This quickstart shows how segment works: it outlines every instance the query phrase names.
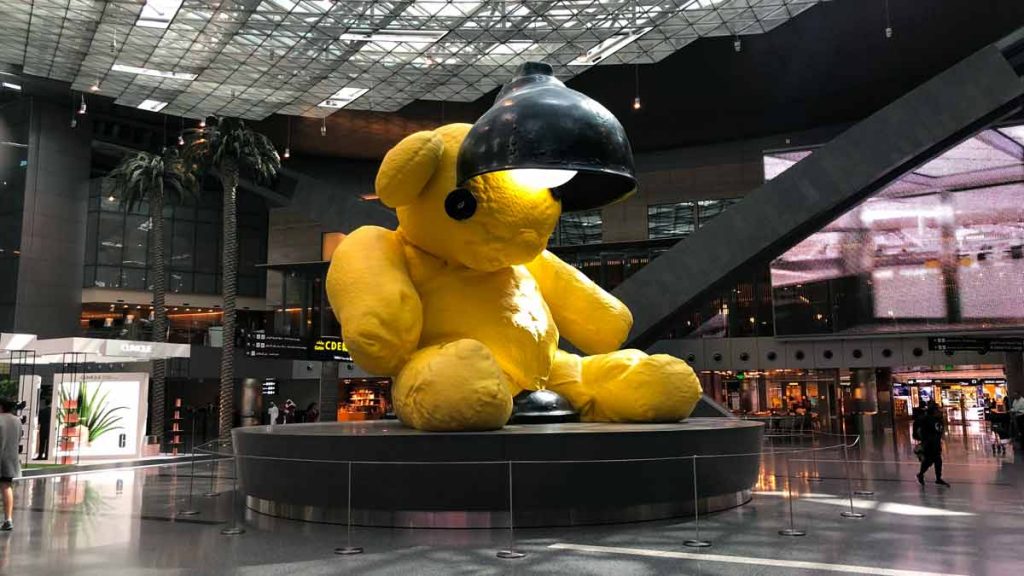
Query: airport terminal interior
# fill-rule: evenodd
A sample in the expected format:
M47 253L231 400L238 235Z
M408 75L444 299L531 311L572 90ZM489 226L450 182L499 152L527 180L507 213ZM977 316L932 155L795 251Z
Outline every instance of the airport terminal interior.
M425 575L476 574L1001 576L1020 574L1024 531L1024 1L1004 0L0 0L0 575Z

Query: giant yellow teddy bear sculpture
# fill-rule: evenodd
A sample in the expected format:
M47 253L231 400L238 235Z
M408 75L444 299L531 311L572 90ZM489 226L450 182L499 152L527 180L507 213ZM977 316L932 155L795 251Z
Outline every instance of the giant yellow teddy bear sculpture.
M512 171L477 176L457 189L455 161L470 124L454 124L410 135L388 152L376 178L376 190L383 204L396 209L400 225L393 231L373 226L360 227L345 238L334 252L327 279L327 294L342 326L343 336L354 361L368 372L395 377L392 393L396 415L407 426L430 431L498 430L510 419L513 395L523 390L550 389L562 394L587 422L667 422L689 417L703 390L689 365L669 355L649 355L637 350L617 350L631 329L632 317L626 306L544 248L561 214L560 202L546 189L521 184ZM570 354L557 348L560 334L590 356Z

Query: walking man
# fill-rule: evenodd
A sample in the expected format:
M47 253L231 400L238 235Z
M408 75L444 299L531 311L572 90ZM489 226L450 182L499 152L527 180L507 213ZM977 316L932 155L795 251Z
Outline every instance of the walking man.
M945 429L945 425L937 405L933 401L928 404L927 410L915 427L921 443L923 457L917 479L920 484L924 485L924 474L934 464L935 470L936 484L947 487L951 486L942 479L943 462L941 453L942 449L942 439Z
M19 446L21 431L21 424L18 418L14 415L15 403L7 399L0 399L0 495L2 495L4 516L0 531L11 531L13 527L13 510L14 504L13 481L21 475L19 456Z

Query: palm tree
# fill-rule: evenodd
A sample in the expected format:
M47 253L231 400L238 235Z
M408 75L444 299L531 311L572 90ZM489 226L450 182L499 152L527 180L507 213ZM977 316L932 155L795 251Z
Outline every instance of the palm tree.
M237 196L240 174L243 170L257 180L269 181L276 175L281 165L277 151L269 138L246 127L242 119L218 118L206 128L193 130L183 152L185 162L196 170L209 171L220 180L223 190L223 252L222 256L223 342L221 355L219 432L221 440L229 440L232 426L233 414L235 320L237 283Z
M155 342L166 342L167 320L165 303L166 283L166 265L164 241L164 208L166 204L180 204L187 200L194 201L198 195L197 181L174 148L165 148L161 154L140 152L127 156L103 180L104 194L118 198L122 208L127 211L133 211L147 201L151 230L151 266L154 314L151 339ZM166 365L164 360L154 360L153 367L151 432L162 438L164 423Z

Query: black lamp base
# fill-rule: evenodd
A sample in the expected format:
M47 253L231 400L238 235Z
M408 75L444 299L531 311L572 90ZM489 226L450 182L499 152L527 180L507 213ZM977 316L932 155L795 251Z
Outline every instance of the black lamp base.
M576 422L580 421L580 415L563 396L546 388L533 391L523 391L515 397L513 411L509 424L548 424L555 423Z

